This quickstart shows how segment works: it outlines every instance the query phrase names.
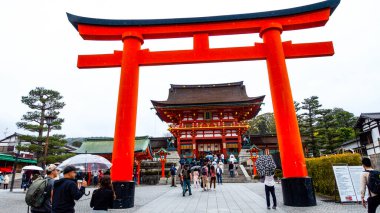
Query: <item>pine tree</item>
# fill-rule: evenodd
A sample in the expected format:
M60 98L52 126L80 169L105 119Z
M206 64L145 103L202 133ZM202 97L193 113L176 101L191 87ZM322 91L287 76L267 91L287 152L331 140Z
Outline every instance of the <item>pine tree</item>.
M336 136L336 122L334 118L334 115L331 109L320 109L318 114L321 116L317 118L316 130L315 137L317 141L317 143L321 145L322 146L320 147L325 149L325 153L333 153L334 151L337 147L336 141L334 139Z
M58 110L62 109L65 105L65 103L61 101L63 97L57 91L46 89L42 87L37 87L29 92L28 96L22 96L21 102L27 105L31 110L22 116L21 122L17 122L17 127L36 134L38 135L24 135L19 138L32 144L17 148L22 151L28 151L34 153L37 159L38 165L41 165L43 161L43 152L46 139L44 132L47 132L47 128L45 118L48 115L56 117L51 125L51 130L60 130L64 119L57 116L61 113ZM65 135L49 135L48 156L49 156L47 162L53 163L58 158L54 156L60 155L65 151L63 147L66 142L64 139Z
M305 141L306 145L312 152L314 157L315 157L319 156L319 152L320 146L317 141L315 137L316 133L316 129L315 128L319 114L319 110L322 105L320 104L317 96L311 96L310 98L306 98L302 103L302 107L301 108L307 112L301 114L303 118L303 122L301 124L303 130L304 128L304 132L308 137Z
M250 120L249 123L250 127L248 131L250 133L262 135L269 134L276 134L276 128L275 124L274 115L273 113L265 113L263 114L258 116Z

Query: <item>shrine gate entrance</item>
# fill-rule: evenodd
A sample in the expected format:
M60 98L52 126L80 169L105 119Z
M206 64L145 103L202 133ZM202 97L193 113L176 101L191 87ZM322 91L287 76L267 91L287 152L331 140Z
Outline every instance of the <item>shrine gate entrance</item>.
M267 64L269 79L284 179L282 181L284 204L292 206L311 206L316 205L312 179L308 176L302 146L286 65L285 59L324 56L330 56L334 54L332 42L327 42L296 44L281 41L281 35L283 31L304 29L324 26L333 12L339 4L340 0L328 0L322 2L304 6L281 10L256 13L196 18L189 18L146 20L116 20L88 18L67 14L69 20L78 31L82 38L86 40L119 40L123 42L123 51L116 51L112 54L92 55L79 55L77 67L82 68L92 68L121 67L121 71L115 131L111 173L116 195L115 208L129 208L134 206L134 183L132 179L134 155L134 144L136 120L139 73L139 66L214 62L252 60L266 60ZM255 43L254 46L225 48L209 48L209 36L240 34L259 33L264 43ZM164 51L152 52L147 49L140 49L145 39L181 38L179 37L193 37L193 50Z

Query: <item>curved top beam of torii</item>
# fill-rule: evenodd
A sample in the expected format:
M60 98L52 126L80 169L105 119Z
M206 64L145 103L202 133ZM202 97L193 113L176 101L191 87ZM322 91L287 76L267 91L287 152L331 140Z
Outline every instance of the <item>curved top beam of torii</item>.
M286 9L254 13L216 16L188 18L158 19L122 20L102 19L83 17L67 13L68 18L71 23L78 31L83 38L87 40L121 40L123 32L130 31L140 32L144 39L166 38L185 37L190 37L197 33L206 33L209 35L223 35L249 33L256 33L260 32L261 27L270 21L274 21L282 25L283 30L295 30L323 26L328 21L329 17L340 3L340 0L328 0L318 3Z

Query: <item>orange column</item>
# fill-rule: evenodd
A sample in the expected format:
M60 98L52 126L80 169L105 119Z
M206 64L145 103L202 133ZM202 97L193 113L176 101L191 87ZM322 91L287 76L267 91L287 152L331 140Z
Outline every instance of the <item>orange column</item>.
M161 177L164 178L165 178L165 165L166 159L162 159L161 163L162 171Z
M181 134L179 134L179 136L177 138L177 151L180 157L181 157L181 149L180 140Z
M221 143L222 148L222 152L224 156L224 159L227 159L228 158L227 155L226 143L225 132L226 131L222 130L222 145Z
M193 159L195 154L196 158L199 158L197 151L196 142L195 136L196 135L192 134L192 141L193 151L193 155L192 157Z
M113 181L133 181L134 148L135 132L138 94L139 72L138 51L139 53L143 40L141 35L133 33L125 33L123 36L123 50L121 70L118 100L116 121L114 139L111 173Z
M285 178L296 177L307 177L307 172L299 129L289 81L283 48L281 38L282 27L278 24L272 24L261 29L260 35L263 39L266 51L266 57L271 93L275 119L280 155L282 163L283 175Z
M255 158L252 158L253 164L253 168L254 176L258 175L257 174L256 163L257 157L253 157Z

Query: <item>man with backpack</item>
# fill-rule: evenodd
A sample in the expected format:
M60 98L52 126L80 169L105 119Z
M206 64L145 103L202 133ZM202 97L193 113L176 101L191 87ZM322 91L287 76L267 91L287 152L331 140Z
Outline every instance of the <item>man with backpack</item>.
M79 200L85 193L85 187L87 186L87 182L84 180L80 183L75 181L76 173L76 168L71 165L65 167L63 171L64 177L63 179L60 179L54 182L53 192L52 205L52 213L73 213L75 212L74 208L75 204L74 200Z
M189 165L187 164L185 164L184 169L182 171L182 176L181 176L183 179L183 196L185 196L186 192L189 191L189 195L192 195L191 190L190 184L192 179L191 170L190 172Z
M202 186L204 187L202 187L204 191L207 191L208 189L208 177L209 171L207 165L207 163L205 163L201 170L202 180Z
M46 172L47 176L45 179L39 178L41 179L36 179L35 181L31 186L26 195L26 198L27 204L31 206L31 212L34 213L50 213L52 210L52 206L51 201L53 185L56 177L58 176L58 170L57 172L56 167L54 164L50 164L50 165L46 167ZM42 193L38 193L37 190L41 190L44 192Z
M171 187L177 187L175 181L176 173L177 169L174 165L173 163L170 169L171 179L172 182Z
M380 202L380 172L372 169L372 167L371 162L369 158L362 158L362 163L364 170L362 174L360 179L361 185L361 192L362 204L366 209L366 204L368 204L368 213L375 213L378 206L379 206ZM366 203L365 199L366 188L368 188L369 196Z

